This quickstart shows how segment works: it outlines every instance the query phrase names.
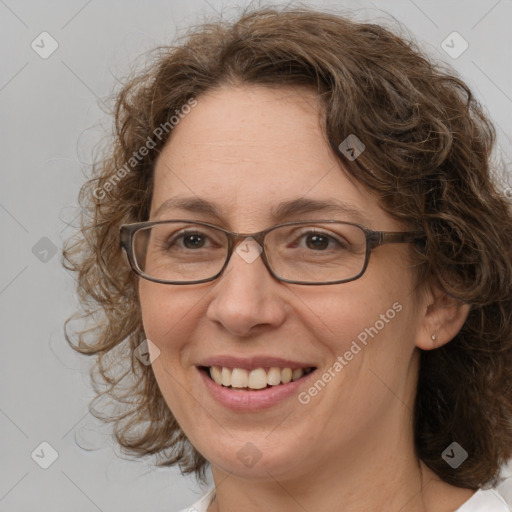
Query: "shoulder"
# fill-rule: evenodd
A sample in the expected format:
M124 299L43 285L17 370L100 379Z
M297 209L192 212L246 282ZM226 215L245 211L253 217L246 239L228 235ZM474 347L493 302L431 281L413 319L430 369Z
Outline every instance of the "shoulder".
M195 503L188 507L179 511L180 512L206 512L208 507L213 499L215 495L215 489L216 488L212 487L198 500Z
M479 489L471 498L454 512L512 512L512 508L507 503L503 497L494 489L485 490Z
M480 489L466 502L454 512L512 512L512 508L499 493L494 489L485 490ZM208 507L215 496L215 488L212 487L198 500L190 506L178 512L206 512Z

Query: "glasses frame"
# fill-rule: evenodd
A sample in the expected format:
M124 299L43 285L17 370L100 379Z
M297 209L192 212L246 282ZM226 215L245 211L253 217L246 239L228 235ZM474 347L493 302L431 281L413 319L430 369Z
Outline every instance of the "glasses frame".
M156 283L181 285L196 284L213 281L221 276L228 264L238 240L243 240L250 237L254 239L262 248L261 256L265 266L271 275L279 281L293 284L312 285L323 285L340 284L353 281L361 277L365 272L368 266L371 252L378 247L385 244L400 243L411 243L425 238L425 233L418 231L397 232L377 231L356 223L334 220L316 220L292 221L275 225L261 231L253 233L242 233L232 232L216 225L201 221L182 219L174 219L123 224L120 228L120 244L126 255L132 270L139 276L145 279ZM305 224L316 223L328 224L333 223L354 226L359 228L365 233L366 243L365 260L361 271L355 276L348 279L324 282L309 282L290 280L282 278L273 271L266 257L264 241L268 233L282 226ZM220 271L211 278L191 281L170 281L153 278L144 273L138 266L135 260L133 245L134 236L137 231L160 224L167 224L170 223L190 223L204 226L218 230L226 234L228 239L228 248L226 260Z

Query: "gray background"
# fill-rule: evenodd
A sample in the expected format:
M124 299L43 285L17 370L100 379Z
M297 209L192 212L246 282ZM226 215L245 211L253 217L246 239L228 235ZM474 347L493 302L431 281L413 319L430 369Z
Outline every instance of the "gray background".
M68 348L63 336L63 322L76 306L73 281L60 264L60 250L63 240L74 231L68 224L77 222L77 192L83 180L82 168L92 161L92 146L110 129L110 121L101 108L101 103L112 91L118 79L126 75L137 56L159 44L170 42L177 30L218 13L231 17L237 4L215 0L184 0L143 2L135 0L102 1L97 0L45 1L0 0L0 25L2 60L0 80L1 154L0 222L2 237L2 263L0 267L1 344L0 375L0 426L1 436L0 511L173 511L193 503L200 491L193 478L182 478L176 470L156 470L146 462L121 459L106 430L87 414L87 405L92 395L87 370L89 362ZM455 67L486 106L498 127L502 157L509 165L512 128L512 33L509 26L512 15L512 0L448 1L444 0L348 1L340 2L308 1L303 4L332 8L356 8L362 20L389 20L396 17L421 42L424 49ZM440 43L455 30L470 44L465 53L454 59L443 50ZM45 60L30 46L34 39L40 52L50 49L50 39L38 36L45 30L58 42L58 49ZM50 463L51 449L38 446L45 440L58 452L58 459L46 470L35 463ZM502 487L512 502L512 485Z

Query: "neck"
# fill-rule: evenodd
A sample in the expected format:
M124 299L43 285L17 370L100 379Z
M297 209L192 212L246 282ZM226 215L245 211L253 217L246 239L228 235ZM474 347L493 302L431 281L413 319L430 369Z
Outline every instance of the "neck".
M248 512L295 512L299 510L321 510L325 512L387 512L391 511L410 512L453 512L470 498L475 491L452 486L442 481L422 463L418 461L409 471L403 470L398 474L389 466L384 470L368 472L359 479L354 475L325 475L321 472L300 482L291 480L282 481L271 477L266 481L254 482L239 478L214 467L213 473L216 490L216 495L207 512L237 512L241 510Z
M216 498L207 512L294 512L298 510L330 512L395 512L452 512L471 497L473 490L455 487L443 481L416 458L415 454L412 412L414 405L414 386L405 384L400 394L403 400L391 400L383 405L381 414L377 420L354 430L341 448L337 442L322 438L322 432L318 432L316 439L304 439L295 441L322 447L321 451L303 451L302 460L289 463L273 460L271 450L268 458L264 457L247 473L238 473L212 464L212 471L216 489Z
M212 464L212 471L216 489L216 498L207 512L262 512L294 512L298 510L330 512L387 512L391 511L410 512L452 512L470 498L474 491L455 487L444 482L416 458L409 409L397 401L402 410L402 414L390 410L389 418L371 431L362 428L339 453L328 459L311 455L311 459L281 471L272 466L252 468L257 470L249 476L235 474Z

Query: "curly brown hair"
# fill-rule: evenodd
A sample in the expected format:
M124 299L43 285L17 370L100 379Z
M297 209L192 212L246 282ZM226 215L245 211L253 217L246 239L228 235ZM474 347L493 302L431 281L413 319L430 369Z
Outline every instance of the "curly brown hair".
M305 9L268 9L243 12L236 22L219 21L195 27L175 46L159 47L143 72L130 77L118 94L114 110L115 138L93 167L93 175L81 190L82 219L80 232L69 240L64 250L64 265L77 273L79 298L84 306L78 316L93 323L71 335L66 327L66 338L80 353L97 355L94 380L98 395L111 397L117 409L100 412L93 401L91 409L97 417L114 423L116 439L126 452L141 455L158 454L161 465L178 464L184 474L193 472L203 481L208 461L193 448L165 403L150 366L142 365L132 352L144 339L136 276L125 263L119 243L119 225L148 220L154 164L164 144L172 135L170 117L202 94L222 85L256 84L274 87L305 85L317 91L322 107L322 123L331 148L350 175L378 195L382 207L394 218L426 234L426 243L415 250L418 283L422 286L438 286L448 294L472 306L468 318L457 337L437 350L422 351L414 417L416 455L443 480L459 487L476 488L496 481L500 467L512 454L512 218L510 206L493 181L490 159L496 131L465 83L452 70L431 61L414 44L380 25L356 22L338 15ZM440 453L455 440L470 454L465 463L456 470L445 464ZM355 161L348 161L337 147L350 134L358 134L367 148ZM162 125L168 128L164 137L160 135Z

